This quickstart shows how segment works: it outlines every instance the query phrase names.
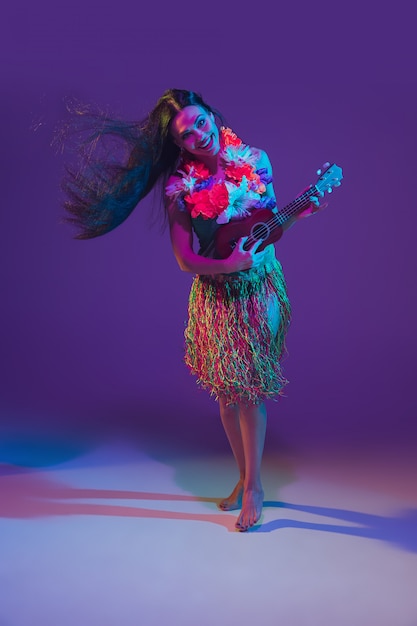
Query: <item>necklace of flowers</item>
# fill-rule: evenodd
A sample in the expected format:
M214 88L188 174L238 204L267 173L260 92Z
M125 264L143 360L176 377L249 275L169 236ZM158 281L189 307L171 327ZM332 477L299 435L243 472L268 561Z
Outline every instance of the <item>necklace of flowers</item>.
M254 169L260 155L244 143L230 128L220 127L220 159L224 174L224 179L218 180L215 176L211 175L208 168L201 162L187 157L183 157L177 170L178 178L165 187L167 196L176 200L182 210L187 210L193 218L201 216L205 219L211 219L216 218L216 223L223 224L234 218L241 218L249 215L252 210L258 208L267 208L272 209L277 205L273 198L264 196L266 185L273 181L266 168Z

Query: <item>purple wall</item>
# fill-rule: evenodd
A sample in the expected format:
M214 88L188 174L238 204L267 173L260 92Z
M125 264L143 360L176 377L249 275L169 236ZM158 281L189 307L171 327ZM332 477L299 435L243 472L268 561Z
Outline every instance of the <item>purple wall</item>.
M393 9L354 4L292 3L284 9L272 1L262 4L262 15L241 7L241 2L164 5L158 3L122 2L110 7L76 1L65 7L45 2L7 8L9 19L2 43L2 202L0 235L2 292L1 321L1 405L3 425L33 429L100 428L137 425L154 436L182 437L201 442L212 434L215 443L220 431L215 403L197 388L182 363L182 331L191 276L179 272L171 251L168 234L147 227L151 204L148 200L115 232L90 242L73 241L71 228L62 225L59 186L64 161L48 147L56 124L64 114L63 98L70 96L116 109L124 118L140 119L168 86L199 90L210 104L220 109L244 141L267 150L273 164L279 205L286 204L308 184L316 181L315 170L328 160L343 166L344 180L323 212L291 229L276 248L286 273L295 317L288 338L289 356L285 364L290 383L286 399L269 405L271 437L295 446L314 442L404 440L416 435L415 355L416 351L415 253L416 203L411 191L415 176L417 94L413 23L406 6Z

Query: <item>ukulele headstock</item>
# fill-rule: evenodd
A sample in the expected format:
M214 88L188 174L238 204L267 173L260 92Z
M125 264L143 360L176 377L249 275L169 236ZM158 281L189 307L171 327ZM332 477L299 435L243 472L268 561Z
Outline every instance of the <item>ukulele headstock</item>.
M323 196L324 192L331 193L334 187L337 187L341 185L341 181L343 178L342 169L335 164L325 163L322 169L317 170L317 175L320 177L315 185L315 187L319 195Z

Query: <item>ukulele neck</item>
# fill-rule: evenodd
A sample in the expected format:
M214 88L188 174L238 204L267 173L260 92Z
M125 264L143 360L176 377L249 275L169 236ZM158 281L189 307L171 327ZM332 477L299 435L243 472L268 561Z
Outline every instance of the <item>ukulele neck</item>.
M276 214L277 226L281 226L284 224L295 215L311 204L310 197L317 189L313 186L287 205Z

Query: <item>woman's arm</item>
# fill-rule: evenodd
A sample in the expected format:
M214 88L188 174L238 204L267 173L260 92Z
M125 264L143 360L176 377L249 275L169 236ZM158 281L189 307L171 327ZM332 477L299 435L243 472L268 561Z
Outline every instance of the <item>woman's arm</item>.
M261 242L261 241L255 243L250 250L246 251L242 247L248 237L241 238L234 249L230 256L225 259L212 259L201 256L197 254L193 251L192 242L193 241L191 220L190 216L187 212L180 209L175 201L169 201L167 206L170 228L171 241L174 254L181 270L196 274L203 274L210 275L231 273L245 270L263 263L265 254L264 251L256 252Z
M313 196L311 205L287 220L282 226L283 230L286 231L301 219L308 217L312 215L322 208L319 204L319 199ZM259 149L260 157L257 168L266 168L269 174L272 176L272 166L267 153ZM273 184L271 183L266 186L266 196L276 199ZM274 211L279 212L276 208Z
M258 150L260 154L260 158L257 167L258 169L263 168L267 169L268 173L271 177L273 176L272 165L268 156L266 152L262 150ZM272 181L271 183L266 186L266 196L272 198L276 201L276 197ZM297 220L296 215L286 221L282 226L284 231L289 229ZM279 212L276 207L273 211L277 213Z

